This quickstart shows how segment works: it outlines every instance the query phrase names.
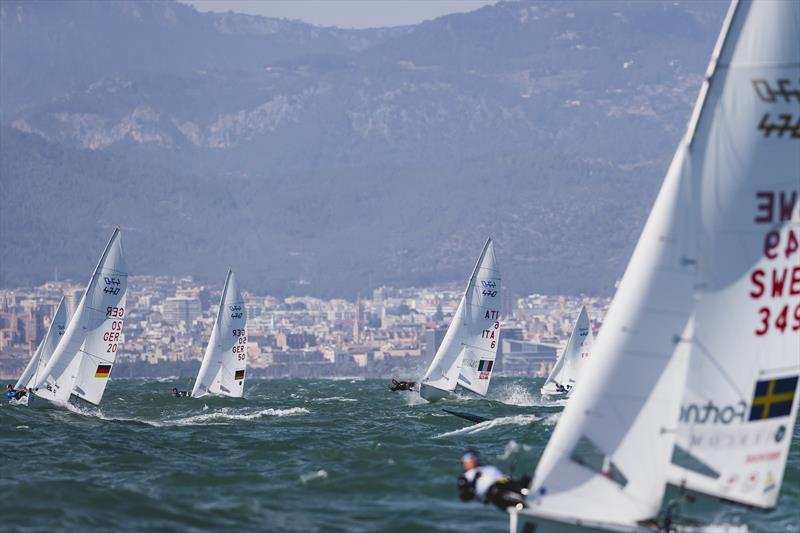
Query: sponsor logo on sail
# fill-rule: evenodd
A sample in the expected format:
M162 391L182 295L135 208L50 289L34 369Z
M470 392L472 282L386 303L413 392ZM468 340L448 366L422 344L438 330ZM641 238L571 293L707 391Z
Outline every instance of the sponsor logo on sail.
M790 416L798 380L798 376L784 378L759 381L756 384L748 420L753 421Z
M742 492L748 492L752 490L758 484L759 476L757 472L753 472L742 482Z
M748 449L753 450L767 445L772 446L776 441L776 431L772 428L755 428L746 425L744 426L726 427L713 430L696 430L689 435L688 447L718 450L727 449Z
M680 420L682 423L693 424L717 424L728 425L735 421L744 423L748 405L745 401L741 401L734 405L717 406L713 401L709 400L706 404L689 404L681 407Z
M774 451L772 452L766 452L754 454L749 454L746 459L746 463L765 462L769 462L777 460L781 457L781 451Z
M777 485L776 481L772 473L773 472L768 472L766 478L763 493L767 493L775 489Z

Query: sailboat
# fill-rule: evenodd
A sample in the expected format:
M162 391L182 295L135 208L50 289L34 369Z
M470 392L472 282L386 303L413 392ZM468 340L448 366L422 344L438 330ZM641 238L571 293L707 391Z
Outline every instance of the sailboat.
M571 392L578 380L578 376L590 355L594 340L594 336L590 326L589 318L585 306L582 306L566 346L547 378L541 390L541 395L553 395Z
M486 242L471 275L467 286L443 340L420 384L420 396L431 403L446 397L459 386L482 396L486 395L490 381L499 343L500 286L501 280L494 251L493 241L490 237Z
M33 387L33 393L29 400L29 406L42 405L41 399L56 404L65 404L73 395L95 405L100 403L122 339L122 330L126 307L128 271L123 252L120 229L116 228L105 248L83 296L46 366L39 374Z
M584 370L586 376L567 405L536 468L524 509L510 511L510 531L652 531L648 523L658 516L667 484L722 500L770 510L776 505L797 415L800 332L800 272L798 242L800 178L800 2L734 1L727 15L687 130L680 144ZM708 529L724 531L719 524Z
M242 397L246 369L247 349L246 322L246 309L233 271L229 268L220 302L218 312L211 335L191 396L196 398L211 394L235 397Z
M42 372L51 358L54 351L65 332L68 320L68 310L65 301L63 295L52 318L45 336L39 344L28 364L20 376L14 388L18 390L22 388L29 389L33 388L39 376ZM27 405L29 397L27 394L18 400L11 400L10 404Z

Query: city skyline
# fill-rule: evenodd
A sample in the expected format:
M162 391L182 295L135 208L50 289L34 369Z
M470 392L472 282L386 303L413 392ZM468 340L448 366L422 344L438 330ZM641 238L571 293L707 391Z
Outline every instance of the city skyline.
M412 369L417 372L431 359L458 304L464 288L455 283L429 287L380 287L351 301L339 298L325 299L308 296L291 296L283 298L243 291L248 319L248 365L255 376L361 374L385 376L394 369ZM154 365L173 365L164 368L168 372L191 373L202 356L217 309L221 287L198 284L191 277L173 278L166 276L130 276L129 281L128 310L117 365L140 365L121 375L156 371ZM56 304L63 293L71 316L85 288L69 280L50 281L35 288L0 289L0 370L9 376L24 363L43 335ZM571 331L572 321L581 305L588 304L597 328L609 299L565 296L528 295L521 298L505 297L501 317L506 338L519 342L535 342L547 348L543 359L551 362ZM523 359L511 364L512 372L543 373L549 368Z

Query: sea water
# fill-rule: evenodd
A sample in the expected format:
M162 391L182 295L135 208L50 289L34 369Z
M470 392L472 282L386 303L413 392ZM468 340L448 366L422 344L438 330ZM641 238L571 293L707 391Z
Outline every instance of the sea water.
M489 505L459 502L455 488L463 449L478 449L486 461L516 475L532 472L565 403L543 399L538 392L543 380L495 378L488 400L466 394L431 405L409 392L390 392L386 380L250 380L245 385L245 398L174 398L169 394L173 386L190 390L191 382L174 380L111 379L100 408L85 405L47 411L0 405L0 530L140 530L377 531L508 531L508 516ZM708 523L746 523L755 532L800 532L800 432L796 431L778 508L770 514L717 504L690 509L687 513ZM484 416L491 420L475 424L442 412L442 407Z

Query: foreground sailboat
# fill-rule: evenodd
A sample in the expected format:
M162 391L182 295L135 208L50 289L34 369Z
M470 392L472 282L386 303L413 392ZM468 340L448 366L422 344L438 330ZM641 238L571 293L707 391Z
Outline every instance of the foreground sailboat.
M38 378L50 360L52 355L65 332L68 320L68 312L64 297L62 297L51 320L50 324L43 340L41 341L28 364L19 378L14 388L16 390L33 388ZM11 400L9 403L23 405L28 405L29 396L27 394L18 400Z
M486 395L491 377L499 341L500 284L501 280L496 261L492 239L487 239L458 307L441 344L420 384L420 394L424 399L433 402L446 397L459 386L482 396Z
M246 309L233 271L229 270L226 279L217 315L210 338L191 396L198 397L213 394L235 397L242 397L246 369L247 347L246 324Z
M688 131L681 143L609 311L581 383L563 413L535 471L525 509L511 512L510 531L651 531L669 481L686 490L765 509L776 506L798 409L800 322L799 207L800 121L800 2L733 2L713 55ZM712 525L708 530L725 531L721 525Z
M590 326L589 318L585 306L582 306L567 344L541 389L541 395L557 395L571 392L578 380L579 375L590 355L594 340L594 336Z
M97 406L102 398L120 344L126 303L128 272L123 253L120 228L116 228L106 246L84 294L60 341L55 348L50 359L36 379L28 405L42 404L41 399L57 404L65 404L73 395Z

